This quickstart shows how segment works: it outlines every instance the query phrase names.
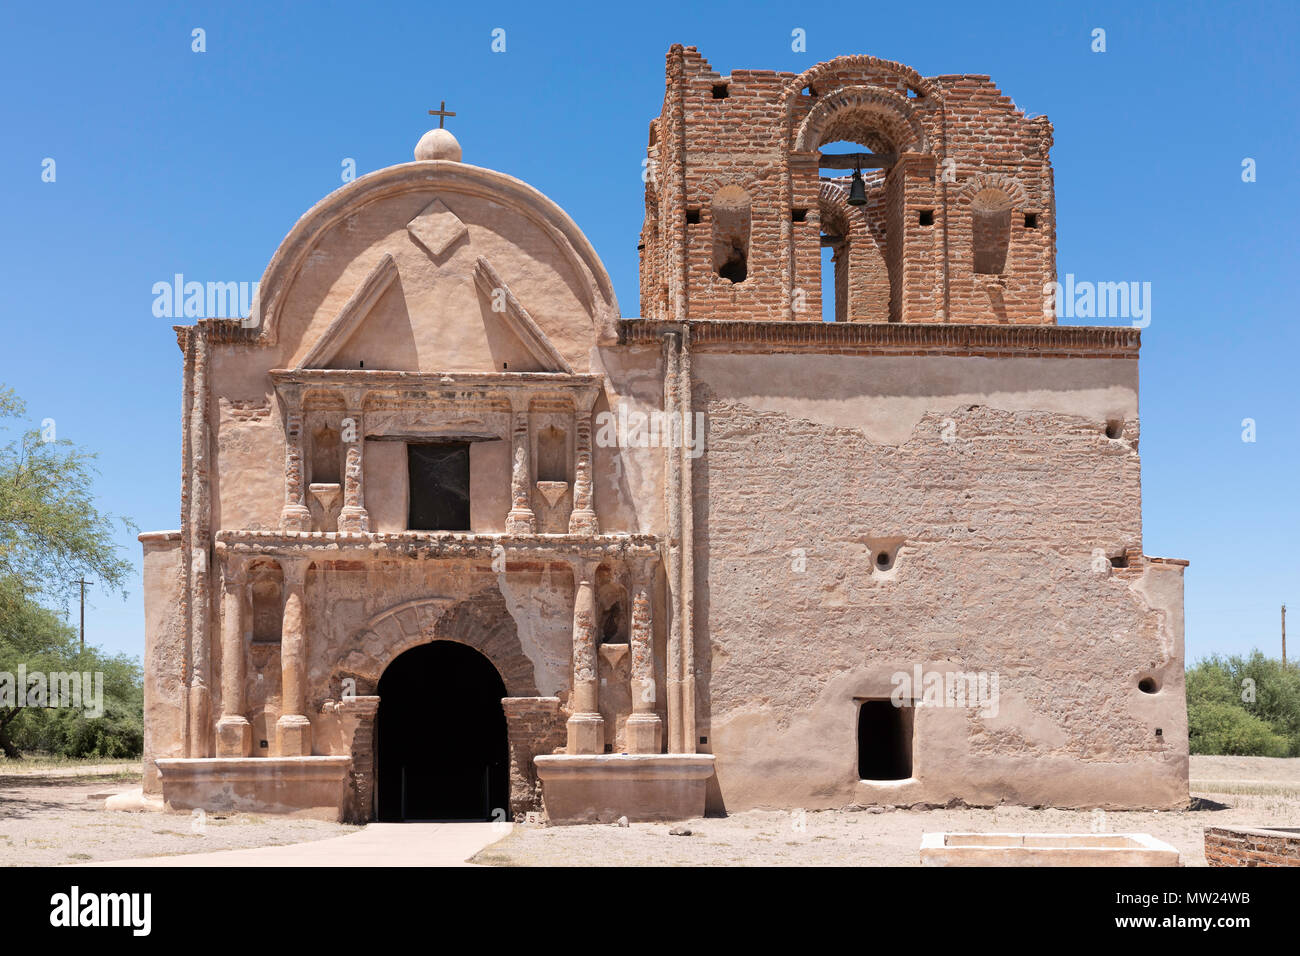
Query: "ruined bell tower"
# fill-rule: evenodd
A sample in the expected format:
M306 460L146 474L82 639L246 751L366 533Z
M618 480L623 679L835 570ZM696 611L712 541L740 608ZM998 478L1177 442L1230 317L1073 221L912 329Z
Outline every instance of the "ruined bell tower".
M822 321L824 298L835 322L878 323L1054 324L1055 210L1051 163L1052 127L1046 117L1028 118L982 74L923 77L907 66L865 55L839 57L798 74L756 69L717 74L695 48L674 45L667 54L667 81L662 113L650 123L647 157L646 216L641 241L641 311L648 320L720 319ZM834 267L823 272L824 248L830 248Z

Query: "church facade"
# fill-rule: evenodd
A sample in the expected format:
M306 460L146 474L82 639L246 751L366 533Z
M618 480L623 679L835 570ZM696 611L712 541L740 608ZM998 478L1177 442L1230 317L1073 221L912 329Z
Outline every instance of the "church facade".
M549 199L516 178L469 164L447 129L430 130L410 161L363 176L325 198L297 222L268 265L250 321L205 319L176 330L184 360L181 530L143 534L146 609L145 796L172 809L244 809L350 820L514 817L543 810L553 822L671 819L757 807L1013 803L1070 807L1179 807L1188 801L1187 725L1183 683L1182 561L1147 557L1142 542L1136 327L1058 326L1055 318L1055 205L1047 118L1027 118L983 76L926 76L870 56L839 57L800 74L713 70L693 47L669 50L664 105L648 132L639 318L623 317L605 268L577 225Z

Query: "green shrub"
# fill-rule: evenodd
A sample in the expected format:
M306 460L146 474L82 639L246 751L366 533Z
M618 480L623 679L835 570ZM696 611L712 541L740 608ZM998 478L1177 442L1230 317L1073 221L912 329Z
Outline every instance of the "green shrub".
M1248 656L1212 656L1201 661L1187 671L1187 698L1191 752L1198 754L1277 756L1300 756L1300 669L1282 666L1281 660L1269 658L1256 649Z

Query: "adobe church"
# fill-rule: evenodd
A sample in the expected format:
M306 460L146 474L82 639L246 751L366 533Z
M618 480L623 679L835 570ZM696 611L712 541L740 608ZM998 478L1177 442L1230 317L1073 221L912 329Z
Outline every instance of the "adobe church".
M1183 637L1183 561L1146 556L1141 525L1137 328L1055 324L1055 209L1049 120L1027 117L983 75L928 76L870 56L843 56L797 74L758 70L718 74L692 46L669 50L663 111L649 123L638 318L624 317L602 260L564 210L518 178L474 165L442 121L415 146L415 158L358 178L320 201L296 223L268 265L250 321L207 319L176 329L184 364L181 530L143 534L146 618L145 796L170 808L279 812L346 820L503 819L538 810L555 822L674 819L746 809L939 804L1172 809L1189 800Z

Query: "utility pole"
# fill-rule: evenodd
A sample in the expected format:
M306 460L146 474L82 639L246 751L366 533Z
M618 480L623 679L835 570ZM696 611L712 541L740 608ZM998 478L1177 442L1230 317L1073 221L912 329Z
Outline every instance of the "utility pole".
M85 640L85 588L89 583L82 578L72 582L80 585L80 648L84 654Z
M1287 666L1286 661L1286 605L1283 603L1281 607L1281 633L1282 655L1282 666L1284 670Z

